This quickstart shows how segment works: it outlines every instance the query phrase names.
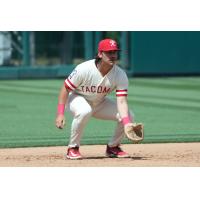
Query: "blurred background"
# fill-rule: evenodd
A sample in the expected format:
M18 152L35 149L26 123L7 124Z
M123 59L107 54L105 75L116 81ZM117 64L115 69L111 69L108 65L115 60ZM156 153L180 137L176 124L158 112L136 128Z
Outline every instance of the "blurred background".
M5 31L0 33L0 79L14 78L18 79L23 78L44 78L61 77L65 76L72 70L74 66L86 60L94 58L97 52L98 43L101 39L109 37L115 39L119 44L121 50L119 57L119 63L127 72L129 76L170 75L196 75L200 74L200 32L190 31L28 31Z

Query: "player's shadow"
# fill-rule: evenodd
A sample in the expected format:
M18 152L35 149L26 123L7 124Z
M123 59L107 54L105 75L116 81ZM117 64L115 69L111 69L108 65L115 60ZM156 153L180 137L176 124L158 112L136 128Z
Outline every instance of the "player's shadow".
M149 160L149 157L144 157L136 156L132 156L125 158L111 158L104 156L87 156L82 159L124 159L139 160Z
M84 156L83 160L84 159L105 159L109 157L104 156Z
M151 157L146 157L134 156L129 157L133 160L149 160L150 158Z

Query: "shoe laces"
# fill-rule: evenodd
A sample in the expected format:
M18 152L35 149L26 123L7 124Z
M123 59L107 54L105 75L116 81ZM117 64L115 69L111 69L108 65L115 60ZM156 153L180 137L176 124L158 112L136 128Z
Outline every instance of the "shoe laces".
M116 152L116 153L123 152L121 148L118 146L114 147L110 147L111 149L112 150Z
M71 146L70 151L73 151L75 153L79 153L79 147L72 147Z

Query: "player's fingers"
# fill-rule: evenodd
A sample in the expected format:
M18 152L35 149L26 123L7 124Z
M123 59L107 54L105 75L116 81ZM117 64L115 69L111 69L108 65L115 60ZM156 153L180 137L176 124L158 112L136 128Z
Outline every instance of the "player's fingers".
M60 129L63 129L65 124L65 120L59 121L60 120L56 121L56 127Z
M58 121L56 121L56 127L60 129L62 129L62 122Z

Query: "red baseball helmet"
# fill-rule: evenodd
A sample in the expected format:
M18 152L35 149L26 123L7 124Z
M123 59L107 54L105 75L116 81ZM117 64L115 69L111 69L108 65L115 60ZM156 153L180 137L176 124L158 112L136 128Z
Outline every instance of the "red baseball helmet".
M120 49L119 50L118 45L116 41L112 39L103 39L105 40L101 40L98 45L98 50L99 52L104 51L119 51Z

